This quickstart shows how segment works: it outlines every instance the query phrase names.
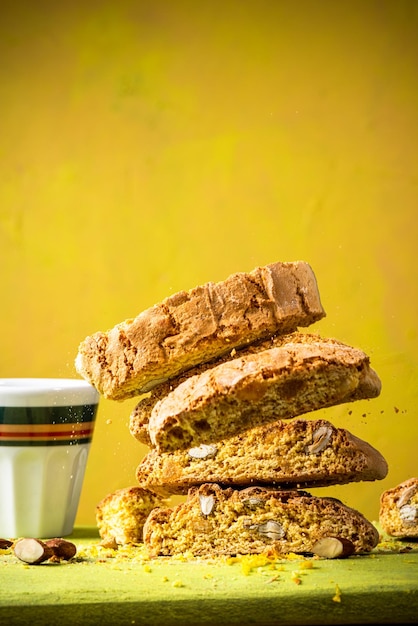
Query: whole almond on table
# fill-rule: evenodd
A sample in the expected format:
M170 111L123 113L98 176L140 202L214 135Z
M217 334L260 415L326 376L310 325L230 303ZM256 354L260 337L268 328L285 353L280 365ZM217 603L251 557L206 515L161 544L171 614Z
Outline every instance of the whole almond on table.
M355 547L351 541L342 537L334 537L330 536L319 539L312 548L313 553L321 557L330 559L337 558L344 558L349 556L354 553Z
M46 541L45 540L45 544L53 550L53 559L58 561L63 560L69 560L75 556L77 552L76 546L71 542L61 538L54 538Z
M53 557L54 553L51 547L47 546L43 541L35 538L22 538L17 541L14 546L14 554L22 561L28 564L39 564Z

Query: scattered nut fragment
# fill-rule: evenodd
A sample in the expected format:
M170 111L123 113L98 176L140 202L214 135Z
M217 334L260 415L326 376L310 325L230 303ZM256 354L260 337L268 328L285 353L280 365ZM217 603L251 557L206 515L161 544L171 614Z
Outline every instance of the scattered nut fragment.
M5 550L9 548L13 545L13 542L9 540L1 538L0 539L0 548L1 550Z
M320 426L312 435L312 444L306 446L306 454L317 454L327 447L330 441L332 434L332 429L328 426Z
M312 552L318 556L329 559L338 558L344 558L350 556L354 551L354 544L348 539L340 537L331 537L324 537L318 540L312 547Z
M54 538L49 540L45 541L45 544L53 550L53 555L52 559L57 561L64 560L69 560L75 556L77 551L76 545L69 541L65 540L61 538Z
M196 459L203 459L212 458L216 455L218 450L216 444L201 444L200 446L192 448L188 450L188 454L191 458Z
M204 516L209 516L212 511L215 504L215 497L212 495L204 496L206 495L199 495L199 498L201 511Z
M17 541L14 546L14 553L18 559L28 564L39 564L49 559L54 556L53 549L40 540L33 538L22 538Z
M283 538L285 534L284 530L281 524L274 520L269 520L262 524L256 527L258 533L262 535L265 538L276 540Z

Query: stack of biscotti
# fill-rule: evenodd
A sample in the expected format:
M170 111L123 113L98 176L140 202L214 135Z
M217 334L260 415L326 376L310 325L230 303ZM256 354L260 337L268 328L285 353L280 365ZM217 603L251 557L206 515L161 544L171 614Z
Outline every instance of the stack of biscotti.
M171 296L153 307L107 331L94 334L80 344L75 369L107 398L121 400L138 396L138 403L130 417L131 435L151 448L135 472L140 487L161 495L188 494L187 500L173 509L154 508L144 524L144 539L153 554L174 554L185 551L203 555L228 553L258 552L271 546L277 552L297 551L319 553L318 542L325 538L328 551L334 555L371 550L378 540L373 526L358 512L328 498L315 498L299 489L385 478L387 471L386 459L372 446L326 420L304 419L300 417L313 411L380 395L381 383L365 352L334 339L300 331L325 317L314 272L306 262L276 263L233 275L219 283L210 283ZM237 533L221 534L216 515L228 516ZM337 536L339 543L335 550L327 544ZM244 494L251 488L257 489L257 496Z

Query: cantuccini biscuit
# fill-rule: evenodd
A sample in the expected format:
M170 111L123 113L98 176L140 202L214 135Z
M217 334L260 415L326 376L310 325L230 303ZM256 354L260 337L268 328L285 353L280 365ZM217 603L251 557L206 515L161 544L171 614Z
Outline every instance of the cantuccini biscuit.
M174 507L154 509L147 518L144 527L144 543L153 557L164 555L170 556L186 553L204 557L220 555L252 554L272 551L277 554L293 553L316 553L318 542L337 538L342 545L348 545L352 554L368 553L378 544L379 536L377 529L362 514L333 498L315 497L302 491L268 489L258 486L240 490L229 488L223 489L213 484L205 484L190 489L187 500Z
M385 491L381 494L379 516L379 520L383 530L388 534L395 537L404 538L418 538L418 477L411 477L392 488Z
M256 268L249 273L239 272L218 283L210 282L187 291L178 292L142 312L134 318L125 320L106 332L97 332L85 339L79 346L75 362L76 371L94 386L106 398L120 400L145 393L162 382L200 363L208 361L229 351L277 333L293 332L300 327L306 327L326 316L320 300L316 278L310 265L303 261L283 263L279 262Z
M321 408L378 396L381 390L381 382L377 374L370 366L370 359L363 351L336 340L298 332L294 339L291 334L285 344L223 362L186 379L155 403L149 415L148 432L151 445L160 452L193 447L202 443L213 443L259 425L281 419L289 419Z
M146 519L152 509L158 506L168 505L168 500L149 490L136 486L132 486L120 489L105 496L96 506L96 524L103 542L109 547L142 542L143 538L143 526Z
M311 488L353 482L381 480L387 475L388 468L385 458L372 446L344 429L335 427L328 421L322 419L314 420L295 419L288 422L279 421L250 429L230 438L188 449L158 454L156 450L151 450L143 459L137 469L136 476L140 486L165 495L174 494L186 494L190 487L210 482L232 487L246 487L257 484L265 484L285 488Z
M311 335L301 332L281 335L274 335L265 340L261 340L240 348L233 348L225 354L209 361L198 365L159 385L147 394L142 397L132 411L130 417L129 428L132 436L140 442L152 447L148 430L148 425L150 416L155 404L169 394L177 386L192 376L198 375L211 368L225 362L230 361L238 357L254 354L267 349L285 344L290 340L293 342L309 342Z

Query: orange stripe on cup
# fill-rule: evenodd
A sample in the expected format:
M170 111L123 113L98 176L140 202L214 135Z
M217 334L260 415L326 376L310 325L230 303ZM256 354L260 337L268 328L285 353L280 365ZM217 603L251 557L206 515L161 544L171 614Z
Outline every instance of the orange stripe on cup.
M35 424L31 425L25 424L0 424L0 442L4 443L10 441L16 442L21 441L23 445L25 441L56 441L86 439L91 439L93 432L94 422L80 422L82 423L64 424Z

